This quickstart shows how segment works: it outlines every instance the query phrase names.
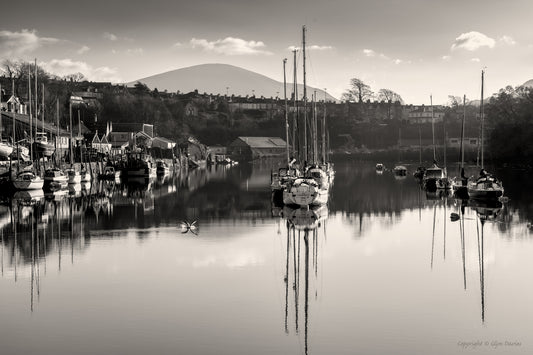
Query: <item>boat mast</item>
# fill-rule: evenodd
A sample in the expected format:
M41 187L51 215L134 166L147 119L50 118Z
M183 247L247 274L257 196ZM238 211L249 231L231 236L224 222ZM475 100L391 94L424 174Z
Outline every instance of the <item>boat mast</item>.
M29 63L28 66L28 100L29 106L28 104L29 110L29 124L30 130L29 128L30 134L30 138L29 142L30 148L30 159L33 164L33 146L32 142L33 140L32 129L33 125L32 118L32 109L31 88L31 63Z
M436 160L436 148L435 141L434 122L434 114L432 100L432 95L430 95L431 114L432 120L432 134L433 152L433 157L434 163Z
M326 115L326 89L324 89L324 107L323 111L322 130L322 158L323 164L326 164Z
M73 162L73 154L72 139L73 141L72 132L72 103L70 100L69 105L69 123L70 139L69 143L70 153L70 162L72 168Z
M35 116L36 114L35 123L35 138L37 137L38 127L38 119L39 115L38 104L38 76L37 67L36 58L34 59L35 83Z
M77 141L79 140L80 157L80 161L83 165L83 160L82 143L81 126L80 113L79 107L77 111L78 115L78 134Z
M283 58L283 65L284 87L284 94L285 116L285 129L286 147L286 151L287 163L289 166L290 162L289 141L289 132L288 111L287 95L286 84L286 68L287 58Z
M302 35L303 65L303 96L304 120L303 124L304 128L304 159L306 163L308 159L307 134L307 106L306 75L306 62L305 41L305 37L306 29L305 24L302 28Z
M463 100L463 115L461 131L461 141L460 145L461 155L461 175L464 168L464 133L465 129L466 109L466 95L464 95Z
M299 113L298 108L298 97L297 74L297 68L296 57L297 49L294 49L293 52L294 61L293 66L293 88L294 86L293 93L293 101L294 107L293 126L292 137L293 147L293 156L296 156L296 132ZM298 152L300 155L300 151L298 148Z
M0 143L2 140L2 136L1 136L3 132L2 120L2 116L0 113ZM1 83L0 86L0 105L1 107L1 102L3 97L2 92Z
M45 131L44 128L45 112L44 95L44 83L42 83L42 106L41 104L42 110L42 116L41 114L42 122L42 130L43 136Z
M60 136L59 129L59 100L60 99L56 98L56 120L57 130L57 134L55 142L55 154L53 154L57 157L58 141ZM57 158L56 159L56 165L57 163Z
M481 169L485 168L484 167L484 107L483 103L484 87L484 68L481 73L481 98L480 102L481 122Z
M313 94L313 133L312 137L313 141L313 163L317 164L318 158L318 141L317 120L317 113L316 108L317 110L316 103L316 89Z

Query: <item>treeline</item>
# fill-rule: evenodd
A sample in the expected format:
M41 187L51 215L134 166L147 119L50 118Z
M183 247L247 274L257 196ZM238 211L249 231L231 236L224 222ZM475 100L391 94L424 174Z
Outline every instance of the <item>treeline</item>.
M508 86L492 97L486 107L487 136L488 140L486 145L490 159L497 163L507 163L512 165L527 166L533 166L533 89L521 86L516 88Z

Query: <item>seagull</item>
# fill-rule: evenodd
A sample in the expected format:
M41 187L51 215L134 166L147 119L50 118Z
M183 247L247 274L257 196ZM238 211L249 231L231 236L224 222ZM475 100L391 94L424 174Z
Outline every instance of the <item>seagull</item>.
M198 234L198 229L197 220L196 220L191 223L190 223L186 221L181 221L180 224L180 229L182 234L189 232L189 231L196 235Z

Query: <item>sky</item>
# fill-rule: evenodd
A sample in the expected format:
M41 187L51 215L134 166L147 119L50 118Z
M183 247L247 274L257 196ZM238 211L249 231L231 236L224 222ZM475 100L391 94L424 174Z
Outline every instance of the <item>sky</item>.
M223 63L238 66L283 81L283 58L288 58L287 77L292 80L293 55L291 49L302 46L302 25L307 27L307 85L325 89L338 99L348 89L350 78L360 78L376 92L383 88L392 90L401 95L407 104L429 104L431 94L435 104L446 104L449 95L461 96L465 93L470 100L479 99L481 70L485 67L485 92L491 94L508 85L517 86L533 78L533 32L530 25L533 12L533 0L488 1L468 0L330 0L326 1L304 0L154 0L146 2L123 0L73 2L64 0L44 1L11 2L0 23L0 59L36 60L48 71L58 75L81 72L89 79L97 81L128 82L167 71L207 63ZM302 55L298 53L299 82L302 77Z

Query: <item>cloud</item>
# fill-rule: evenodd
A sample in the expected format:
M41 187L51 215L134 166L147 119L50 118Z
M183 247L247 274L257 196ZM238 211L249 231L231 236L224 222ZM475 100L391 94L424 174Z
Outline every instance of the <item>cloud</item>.
M457 37L451 47L451 50L462 49L460 48L470 51L474 51L482 47L494 48L495 44L495 40L479 32L475 31L472 31L467 33L463 33Z
M36 30L23 29L19 32L15 32L4 30L0 32L0 55L6 56L19 55L31 52L44 45L62 41L56 38L44 37L39 37Z
M90 50L91 49L87 46L85 45L83 46L79 49L77 51L78 54L82 54Z
M232 55L257 55L262 54L271 55L272 53L261 48L267 47L262 41L247 41L239 38L227 37L224 39L219 39L215 41L208 41L205 39L199 39L193 38L189 41L193 48L199 47L206 51L219 54Z
M330 46L322 45L324 46L318 45L309 45L311 46L306 46L306 52L307 50L312 51L322 51L331 50L335 47ZM301 47L297 46L289 46L287 49L291 51L296 50L301 50Z
M173 44L172 47L176 48L178 47L182 47L183 44L179 42L177 42Z
M510 36L504 35L498 39L498 40L504 44L511 46L515 45L518 43Z
M479 63L480 61L480 59L478 58L471 58L470 61Z
M68 58L63 59L54 59L48 62L40 63L47 71L59 76L63 76L80 72L87 78L94 81L103 81L120 82L122 81L117 72L116 69L107 67L106 66L95 68L83 61L74 61Z
M111 41L116 41L118 38L115 34L107 32L104 32L103 35L104 38Z
M376 52L374 50L370 49L363 49L363 51L364 55L368 57L372 57L376 56Z
M451 58L451 56L447 55L445 55L440 58L445 61L449 61Z
M141 47L137 48L133 48L129 49L126 50L126 54L133 55L140 55L144 54L144 52L143 48L139 48Z
M394 64L398 64L397 65L402 63L403 61L400 59L395 59L393 60Z

